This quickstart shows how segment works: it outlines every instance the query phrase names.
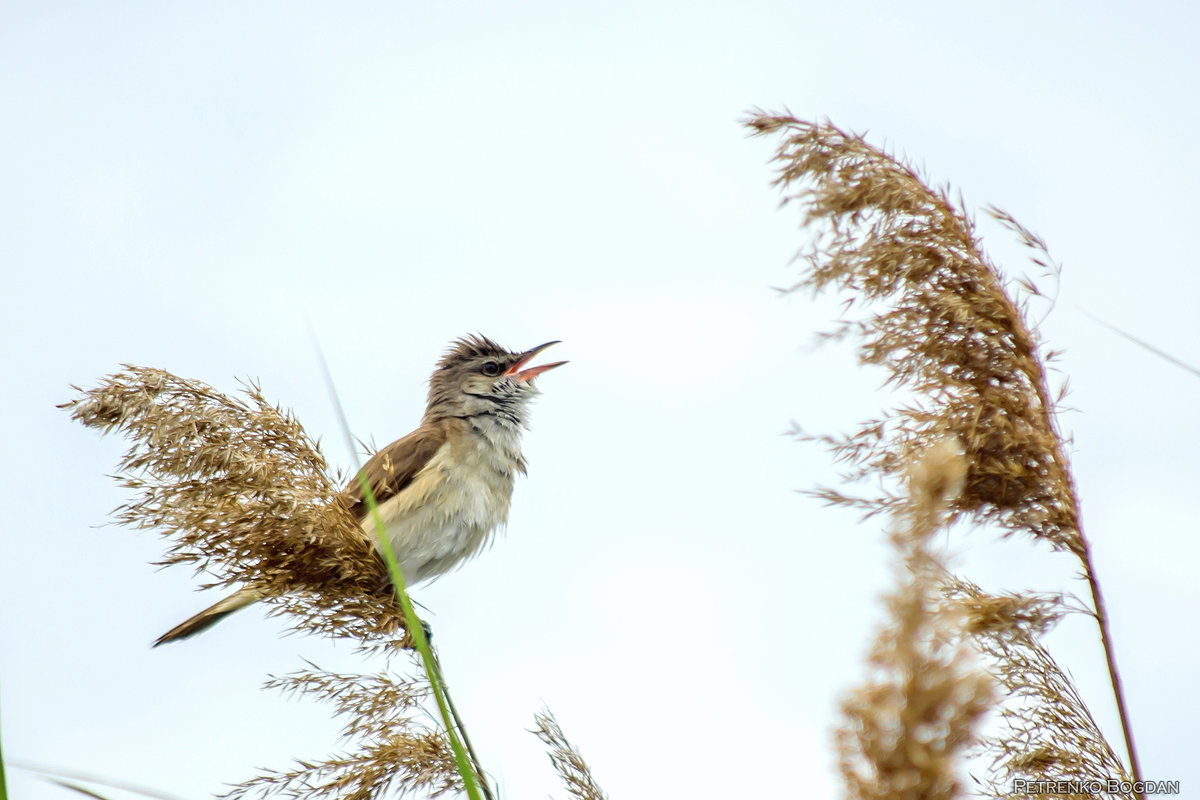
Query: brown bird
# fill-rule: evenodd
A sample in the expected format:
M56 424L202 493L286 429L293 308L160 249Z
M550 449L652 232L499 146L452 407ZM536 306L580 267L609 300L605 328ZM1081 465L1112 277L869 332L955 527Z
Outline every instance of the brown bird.
M486 337L475 335L454 341L431 375L426 412L418 429L378 451L363 468L406 583L410 586L442 575L478 553L498 528L506 524L515 477L527 469L519 446L531 399L539 393L532 379L566 361L521 369L535 356L557 342L549 342L522 352L512 353ZM199 634L230 614L265 597L260 591L248 587L220 601L162 635L154 646ZM339 494L369 536L378 537L357 477Z

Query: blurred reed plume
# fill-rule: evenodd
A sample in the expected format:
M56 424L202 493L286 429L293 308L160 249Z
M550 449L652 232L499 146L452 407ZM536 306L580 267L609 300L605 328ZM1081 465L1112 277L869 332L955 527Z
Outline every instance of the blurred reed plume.
M945 506L962 487L966 464L954 443L946 439L915 459L909 473L909 491L902 511L898 511L891 539L899 554L898 587L887 599L890 625L878 634L869 657L870 677L842 703L843 720L836 734L840 768L850 796L862 800L894 800L961 797L958 761L975 740L973 729L991 704L990 681L976 669L974 653L963 639L957 610L943 602L939 589L944 565L930 546L931 536L942 527Z
M871 479L882 491L859 497L826 487L814 493L831 504L855 508L867 514L908 514L913 500L903 487L912 465L946 441L961 446L964 464L962 489L949 500L947 524L959 519L998 525L1008 535L1022 534L1078 558L1089 589L1133 776L1140 773L1110 636L1107 613L1080 520L1079 505L1045 373L1045 359L1022 306L1009 298L1002 274L983 251L972 220L944 189L932 189L910 166L831 124L813 124L789 116L753 112L746 124L755 134L781 137L774 159L784 203L801 202L806 225L815 228L812 244L796 256L804 265L802 279L786 291L839 289L847 311L862 310L861 318L841 321L826 337L856 339L860 361L884 367L890 385L907 392L905 404L843 436L798 436L822 442L847 469L843 477L851 484ZM997 647L993 629L976 620L964 629L991 664L1008 696L1001 702L1011 737L990 743L998 772L1006 777L1084 774L1054 767L1085 755L1091 779L1127 775L1094 724L1078 693L1056 684L1065 674L1049 657L1017 662L1034 651ZM1060 609L1038 609L1023 601L1007 607L981 594L971 602L1006 619L1004 627L1033 643ZM1071 709L1062 730L1042 730L1039 739L1029 732L1058 722L1034 709L1026 692L1040 681ZM1005 213L993 209L989 212L1031 249L1036 263L1051 264L1044 243ZM1020 763L1021 736L1047 744L1042 764ZM892 602L894 626L912 633L911 608Z
M385 795L464 793L489 799L495 798L444 686L437 660L428 649L422 660L416 657L386 564L349 510L351 501L338 490L345 478L331 471L318 446L292 415L269 403L255 383L244 383L244 398L228 396L203 383L156 369L128 366L64 404L76 421L104 432L119 432L131 443L118 464L117 479L135 498L115 511L118 522L137 529L155 529L168 540L162 565L187 565L206 577L206 587L253 587L274 615L283 616L293 633L312 633L351 641L362 654L407 655L409 676L332 674L310 664L298 673L269 680L267 687L331 702L345 722L342 735L355 748L322 761L297 760L293 770L271 771L234 785L223 797L227 800L279 797L320 800L368 800ZM567 773L573 762L560 760L572 750L557 730L550 755L570 786L594 786L586 770ZM446 728L432 728L423 702L433 694ZM539 718L539 731L555 731Z

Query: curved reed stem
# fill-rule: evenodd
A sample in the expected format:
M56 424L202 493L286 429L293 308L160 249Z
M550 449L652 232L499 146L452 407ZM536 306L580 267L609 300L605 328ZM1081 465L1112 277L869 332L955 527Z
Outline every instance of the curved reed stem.
M1083 552L1079 555L1085 565L1085 576L1090 587L1097 623L1099 628L1110 680L1117 708L1126 750L1129 758L1131 774L1135 784L1140 784L1143 779L1125 699L1122 683L1116 662L1109 626L1107 612L1100 584L1093 566L1089 548L1083 536ZM1142 792L1135 792L1135 797L1144 798Z
M473 763L483 793L487 800L495 800L479 757L473 746L461 717L453 701L441 671L440 661L435 650L433 663L439 674L439 679L442 685L448 707L453 718L457 729L462 738L465 747Z

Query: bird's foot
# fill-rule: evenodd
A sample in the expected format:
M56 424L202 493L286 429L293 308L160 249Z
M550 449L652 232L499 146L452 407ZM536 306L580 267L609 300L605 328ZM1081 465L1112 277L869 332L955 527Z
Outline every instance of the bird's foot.
M406 631L405 636L405 642L403 646L406 650L416 650L416 641L411 631ZM432 629L428 622L422 619L418 619L427 642L432 642Z

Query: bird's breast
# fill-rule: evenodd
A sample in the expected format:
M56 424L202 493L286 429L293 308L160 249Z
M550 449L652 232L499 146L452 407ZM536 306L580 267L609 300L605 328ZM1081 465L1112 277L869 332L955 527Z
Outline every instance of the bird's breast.
M498 442L484 435L469 432L448 438L407 488L381 505L380 510L388 538L397 556L407 583L413 584L445 573L476 553L491 540L491 535L506 523L516 474L524 468L516 442ZM374 525L368 520L363 526L374 535Z

